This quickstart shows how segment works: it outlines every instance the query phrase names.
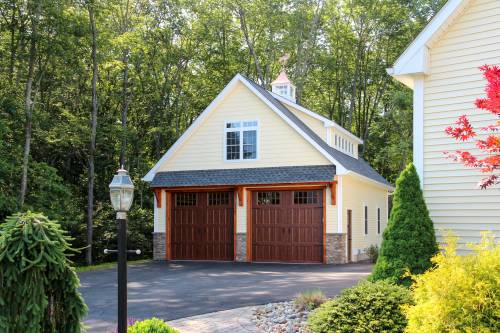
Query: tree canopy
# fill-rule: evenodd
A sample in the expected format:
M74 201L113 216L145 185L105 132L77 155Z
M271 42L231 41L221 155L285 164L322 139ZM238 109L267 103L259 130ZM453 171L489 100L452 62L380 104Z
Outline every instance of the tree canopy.
M132 175L137 186L134 208L137 227L147 234L152 231L152 194L140 179L174 142L236 73L241 72L267 88L281 69L280 58L289 54L285 69L297 87L297 97L301 104L337 122L364 140L361 153L386 178L393 181L411 158L411 92L389 77L385 71L445 0L289 0L285 1L163 0L5 0L0 3L0 198L0 220L17 210L36 209L61 222L83 246L87 237L86 221L94 227L93 237L97 244L110 244L114 239L107 185L121 161ZM102 255L94 250L94 259Z

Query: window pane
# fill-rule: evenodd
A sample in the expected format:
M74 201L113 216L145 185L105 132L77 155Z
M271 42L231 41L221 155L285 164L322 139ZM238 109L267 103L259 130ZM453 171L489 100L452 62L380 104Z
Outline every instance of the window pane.
M280 203L280 192L258 192L257 195L257 201L258 205L279 205Z
M295 192L294 193L294 204L317 204L318 202L318 192L316 191L297 191Z
M235 160L240 159L240 132L227 132L226 135L226 159L229 160Z
M208 193L208 204L209 206L222 205L228 205L229 203L229 192L212 192Z
M196 193L177 193L176 196L176 206L196 206Z
M257 121L246 121L248 122L243 122L243 127L256 127L257 125Z
M246 159L255 159L256 157L257 146L256 141L256 133L255 129L250 131L244 131L243 134L243 158Z
M226 124L226 128L239 128L240 126L240 122L231 122L233 123L228 123Z

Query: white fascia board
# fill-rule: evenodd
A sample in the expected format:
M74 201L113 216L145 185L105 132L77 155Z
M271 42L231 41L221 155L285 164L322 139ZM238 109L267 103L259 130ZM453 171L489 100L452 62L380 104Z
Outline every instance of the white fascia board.
M180 147L186 140L201 124L215 108L222 99L231 91L238 81L244 81L238 73L207 107L169 149L154 166L142 179L143 181L150 182L153 180L154 176L161 165L167 161Z
M334 121L327 118L316 113L277 94L271 92L272 96L281 102L298 110L314 118L323 122L325 127L334 127L347 136L352 139L359 144L363 144L363 140L359 138L338 124Z
M395 189L394 187L377 181L360 174L350 170L345 173L340 175L353 175L366 182L368 182L378 187L380 187L390 192L394 191Z
M238 74L236 76L241 78L241 82L256 95L277 114L287 123L294 129L308 142L328 159L331 163L335 165L337 172L342 173L347 172L347 169L340 163L336 160L326 151L292 121L287 117L273 104L249 83Z
M399 57L395 62L392 68L387 69L388 74L409 87L413 89L413 76L418 75L427 74L430 60L428 48L431 42L439 31L443 29L460 11L466 7L470 0L449 0L432 19L412 42Z

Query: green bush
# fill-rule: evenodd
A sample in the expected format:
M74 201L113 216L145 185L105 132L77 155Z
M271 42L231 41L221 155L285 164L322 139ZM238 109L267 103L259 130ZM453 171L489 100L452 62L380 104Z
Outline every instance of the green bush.
M179 331L173 328L166 324L163 320L156 318L152 318L146 320L135 322L132 326L128 327L128 332L131 333L179 333Z
M311 290L302 292L298 295L294 301L294 304L301 310L312 310L316 308L326 301L326 297L323 292L319 289L315 289Z
M381 245L379 256L370 280L374 281L388 278L392 282L407 285L411 285L411 280L406 273L419 274L424 272L431 267L431 259L438 251L433 224L426 206L420 186L419 178L414 166L410 163L397 180L392 209L387 227L383 234L383 241Z
M485 236L481 245L475 246L473 254L462 256L456 256L456 238L450 238L444 252L439 254L433 258L436 268L430 270L421 275L414 277L415 281L413 288L415 306L408 306L405 310L408 320L407 333L422 332L434 333L441 332L500 332L500 245L495 245L492 236Z
M340 333L389 332L403 332L406 325L406 319L402 311L401 306L412 302L411 292L406 288L391 284L387 281L379 281L375 282L363 282L351 288L345 290L337 297L325 303L311 313L308 322L308 327L315 333L323 333L336 332Z
M371 245L365 249L365 252L371 262L374 263L377 261L379 253L379 247L376 245Z
M26 212L16 214L7 218L0 228L0 331L6 333L81 332L82 328L81 322L87 311L82 297L78 290L79 280L68 257L73 250L69 244L69 238L57 223L51 221L39 213Z

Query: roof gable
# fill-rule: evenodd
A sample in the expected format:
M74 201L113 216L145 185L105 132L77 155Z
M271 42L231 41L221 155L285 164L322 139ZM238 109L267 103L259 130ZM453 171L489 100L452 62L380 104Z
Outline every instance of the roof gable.
M152 181L155 174L163 163L165 163L180 147L185 140L196 130L223 99L226 95L230 93L238 82L242 83L268 106L273 111L315 148L329 161L336 166L336 173L340 175L352 172L379 183L384 186L391 187L389 183L363 160L351 157L331 147L277 99L273 97L273 94L241 74L237 74L200 115L186 131L181 136L155 165L142 179L146 181Z
M392 68L387 69L388 74L394 77L399 81L413 89L413 76L418 75L427 74L430 62L428 49L437 38L451 25L454 20L467 6L472 0L449 0L424 28L399 57L395 62Z

